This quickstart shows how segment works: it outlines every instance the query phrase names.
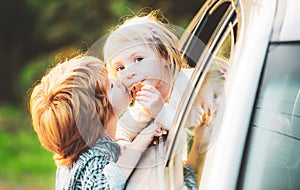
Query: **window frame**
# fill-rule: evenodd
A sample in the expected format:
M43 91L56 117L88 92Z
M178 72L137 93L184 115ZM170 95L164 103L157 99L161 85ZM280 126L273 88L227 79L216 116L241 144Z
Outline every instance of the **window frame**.
M191 85L187 87L186 92L182 99L181 105L176 113L175 120L172 125L172 130L170 130L166 144L166 163L165 167L169 170L167 176L171 186L173 181L172 176L172 165L170 162L175 154L174 150L175 150L179 143L176 138L184 126L188 116L188 114L184 114L190 112L192 105L195 100L198 93L204 77L211 63L209 61L212 55L212 54L219 45L223 38L225 33L228 32L228 27L230 27L233 19L235 23L237 18L235 6L236 8L237 1L231 1L225 0L223 1L216 1L205 11L212 13L212 11L217 9L217 6L222 5L222 3L230 2L231 4L229 5L227 10L220 20L216 27L212 33L210 38L205 49L201 53L201 55L195 66L195 70L191 77ZM180 39L188 42L183 49L184 49L183 53L185 54L191 39L190 35L185 35ZM201 27L203 17L195 26L194 20L191 24L195 27ZM234 39L236 39L236 30L234 30L235 34ZM200 12L204 12L201 9ZM169 188L172 189L172 187Z

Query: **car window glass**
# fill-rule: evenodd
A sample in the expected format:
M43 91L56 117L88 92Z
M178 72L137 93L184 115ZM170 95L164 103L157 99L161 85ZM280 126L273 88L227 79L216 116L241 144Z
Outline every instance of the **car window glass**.
M299 43L276 43L270 45L266 60L261 82L255 105L246 148L239 181L238 189L300 189L300 183L299 179L300 171L300 166L299 162L300 154L300 96L300 69L299 64L300 54L299 56L300 47Z
M234 38L232 25L222 39L220 44L209 60L208 67L204 73L202 83L195 100L192 104L192 106L185 128L187 144L185 152L184 161L187 165L192 167L195 171L197 175L197 183L200 184L201 175L205 162L206 153L217 138L218 134L220 131L224 112L225 100L225 87L226 77L229 71L230 61L231 56L234 43L233 44Z
M209 11L205 13L205 14L202 20L197 23L192 30L189 36L189 39L184 42L183 48L185 53L184 55L187 60L189 65L193 67L195 67L196 64L202 54L204 49L210 46L209 42L215 32L218 31L218 26L220 22L224 16L226 11L230 10L230 2L225 2L219 6L212 12Z
M214 25L215 27L206 37L205 47L202 51L197 40L201 39L201 35L205 34L204 30L200 32L198 37L194 38L186 43L186 48L184 52L185 56L189 57L188 61L195 61L195 69L191 77L190 84L186 91L181 101L182 105L178 110L173 125L178 126L173 128L169 132L166 144L166 153L167 157L166 168L166 173L167 179L170 189L175 187L171 185L178 179L178 166L176 166L176 160L182 154L181 158L185 168L189 167L193 169L196 173L197 186L199 186L207 152L217 138L220 131L224 113L225 105L225 99L226 77L230 71L230 63L234 50L238 28L238 24L235 10L227 0L210 10L210 16L214 16L219 17ZM201 24L208 25L210 24L202 20L196 28L201 28ZM215 23L216 20L212 19Z

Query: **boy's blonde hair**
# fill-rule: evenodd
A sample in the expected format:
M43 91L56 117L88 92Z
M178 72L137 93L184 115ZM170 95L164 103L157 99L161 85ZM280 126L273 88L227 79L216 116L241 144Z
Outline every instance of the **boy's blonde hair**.
M145 44L149 47L153 48L157 55L160 57L170 61L170 71L171 79L175 80L175 78L180 68L188 67L187 63L181 55L181 53L179 50L179 39L175 34L175 30L168 23L164 17L160 15L160 11L156 10L146 15L137 15L127 19L113 30L109 35L104 46L104 61L108 63L107 67L112 78L113 77L118 77L115 69L111 68L110 62L111 58L125 49L130 48L133 46L138 45Z
M107 72L102 62L97 58L81 55L74 58L67 60L62 63L58 64L49 71L33 89L30 99L29 106L34 129L38 136L40 143L47 149L55 154L54 159L57 165L62 166L70 166L78 159L79 155L95 143L98 138L103 136L105 132L103 126L109 119L113 111L107 96L107 89L108 83Z

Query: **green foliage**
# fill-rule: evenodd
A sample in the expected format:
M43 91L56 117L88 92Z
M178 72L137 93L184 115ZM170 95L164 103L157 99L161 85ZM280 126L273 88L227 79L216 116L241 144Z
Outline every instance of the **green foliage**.
M21 109L15 106L11 105L3 105L1 106L0 107L0 131L2 131L10 134L22 130L26 130L26 128L23 128L24 124L23 122L28 122L28 115L24 113Z
M84 52L99 39L108 33L109 29L118 24L121 17L133 14L146 7L150 9L160 9L172 24L184 28L198 9L201 1L195 0L150 1L146 0L114 0L110 1L104 0L66 0L62 1L42 0L12 0L0 2L0 80L0 125L0 189L21 189L25 186L29 189L34 189L33 184L37 185L36 189L53 189L55 168L52 155L41 147L32 128L27 110L28 96L31 88L58 59L62 59L80 51Z
M134 4L125 0L120 0L118 1L114 0L116 1L111 1L110 9L111 11L114 15L115 16L119 18L124 17L122 16L128 15L131 11L136 10L137 10L137 8L136 4Z
M20 186L35 187L41 186L50 187L54 187L55 179L55 167L54 163L52 159L52 154L41 148L38 141L33 132L18 132L14 134L11 134L0 132L0 160L2 167L0 167L0 184L4 182Z
M74 0L57 1L45 0L41 1L35 0L13 0L11 1L5 1L0 4L0 26L1 30L0 41L0 60L2 60L0 67L0 91L2 92L0 96L0 103L9 101L20 103L19 84L15 84L15 79L19 77L23 68L38 58L44 57L46 62L52 54L51 53L56 51L62 47L70 46L74 46L78 49L85 51L100 38L108 33L109 29L118 24L120 18L137 13L143 8L148 7L148 10L153 9L160 9L169 20L173 24L184 28L198 9L199 2L195 0L182 1L178 0L166 1L153 1L143 0L139 1L131 0L114 0L110 1L102 0L84 0L86 1Z
M20 73L19 80L19 86L21 90L19 91L23 94L20 96L26 98L24 99L25 103L28 99L28 96L32 86L36 83L36 81L40 80L42 76L46 73L46 70L52 66L53 66L54 60L52 57L53 56L47 55L49 56L42 56L36 59L32 60L29 64L24 67Z
M0 106L0 162L2 166L0 168L0 189L12 189L11 185L19 188L22 187L26 187L32 189L53 189L55 181L55 165L52 159L52 154L41 147L30 123L29 115L21 112L18 108L10 105Z
M71 57L79 53L80 53L80 51L74 47L70 46L71 47L65 47L60 49L55 52L44 55L30 61L20 72L19 78L17 83L19 88L20 97L24 98L23 102L27 103L28 99L29 101L29 96L33 86L44 76L46 72L56 64L63 61L67 58Z

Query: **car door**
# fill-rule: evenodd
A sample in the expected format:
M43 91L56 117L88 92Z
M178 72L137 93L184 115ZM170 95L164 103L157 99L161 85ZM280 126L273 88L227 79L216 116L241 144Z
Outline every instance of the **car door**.
M202 171L206 161L206 154L217 138L222 128L222 123L226 102L226 90L227 76L230 71L232 57L237 39L239 24L239 20L237 16L237 1L221 0L223 1L207 1L202 7L189 26L181 39L183 53L190 66L195 68L194 72L191 77L191 83L187 88L182 101L182 107L178 110L174 124L168 135L167 146L167 162L166 167L167 175L167 180L169 183L169 189L175 189L174 185L177 180L175 162L174 158L179 154L183 154L183 164L193 169L196 173L197 186L200 186ZM206 118L201 118L204 122L193 125L190 124L198 108L203 109Z
M264 66L261 75L250 124L245 148L237 185L237 189L300 189L300 126L300 65L300 44L299 13L298 9L300 2L295 0L278 0L277 7L272 33L270 37L265 56Z
M187 165L192 166L197 176L197 188L205 189L299 189L300 166L299 159L299 91L300 87L299 72L299 49L300 33L297 20L299 1L293 0L241 0L239 1L208 1L199 12L188 28L188 32L182 36L182 45L184 54L191 66L195 67L195 71L192 76L190 88L186 90L186 97L182 99L183 104L177 115L174 130L170 132L170 138L168 142L169 160L166 167L169 172L169 181L176 180L174 176L175 171L172 166L174 154L179 154L180 150L185 156L183 161ZM196 126L188 126L189 118L193 116L193 109L197 105L201 105L210 116L206 123ZM180 140L181 135L185 138L187 142L184 146ZM221 9L219 16L213 17ZM212 72L214 76L219 75L217 78L211 77ZM199 103L199 99L206 100ZM209 106L204 104L210 101ZM204 87L209 83L209 88ZM204 31L206 27L209 31Z

